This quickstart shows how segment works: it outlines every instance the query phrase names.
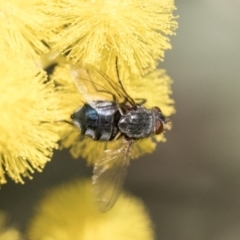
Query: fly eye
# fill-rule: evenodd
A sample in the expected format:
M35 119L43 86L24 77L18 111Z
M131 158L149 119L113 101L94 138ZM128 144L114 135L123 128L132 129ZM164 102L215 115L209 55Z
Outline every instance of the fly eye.
M163 131L163 122L159 120L155 122L155 134L157 134L157 135L162 133Z

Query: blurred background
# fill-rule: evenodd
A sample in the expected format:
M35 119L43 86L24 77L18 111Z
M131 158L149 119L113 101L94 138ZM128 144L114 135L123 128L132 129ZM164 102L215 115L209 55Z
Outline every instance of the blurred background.
M159 144L155 152L132 162L125 186L131 193L143 199L149 210L152 219L155 225L156 239L161 240L227 240L240 239L240 134L239 126L240 118L239 104L240 100L240 72L239 68L240 48L240 0L176 0L177 11L174 15L179 15L177 35L171 38L173 49L166 52L165 61L160 64L160 68L165 68L174 81L173 90L173 97L176 102L177 113L172 118L174 128L167 135L168 142ZM63 183L86 176L91 176L92 169L86 167L84 160L72 160L68 152L56 152L52 161L47 164L43 172L34 174L34 181L26 180L25 185L16 184L9 180L7 184L1 187L0 196L0 210L6 211L10 216L12 223L23 231L26 227L28 222L33 213L34 206L39 201L45 190Z

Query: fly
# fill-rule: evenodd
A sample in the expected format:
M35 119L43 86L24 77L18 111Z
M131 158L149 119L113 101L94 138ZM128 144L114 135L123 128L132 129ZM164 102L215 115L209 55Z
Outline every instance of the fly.
M144 107L145 100L143 99L138 103L128 95L119 77L117 58L116 60L116 70L118 82L113 80L101 71L91 65L77 66L72 67L71 74L78 89L85 101L85 104L71 115L72 122L80 129L82 134L95 140L108 142L120 139L120 145L114 149L106 149L103 153L97 160L94 166L92 181L94 193L99 207L102 212L105 212L112 208L119 196L125 179L130 160L133 147L136 140L148 137L153 134L161 134L167 122L159 107L154 107L150 109Z

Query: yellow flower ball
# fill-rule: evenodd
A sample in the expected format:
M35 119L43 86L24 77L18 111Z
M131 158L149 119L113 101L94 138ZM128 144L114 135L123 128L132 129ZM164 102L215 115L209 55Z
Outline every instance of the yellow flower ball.
M172 13L175 8L173 0L151 0L147 1L143 0L95 0L91 1L79 0L59 0L61 1L48 0L43 6L43 11L50 16L51 28L49 35L49 43L55 51L59 51L63 54L67 54L68 58L75 62L84 62L97 65L102 62L107 63L107 68L102 70L106 73L114 67L114 59L118 56L119 62L124 63L125 70L129 65L132 72L137 74L142 73L143 69L149 67L154 68L156 59L162 60L164 56L164 50L171 48L167 35L174 34L177 24Z
M31 64L31 62L22 60L16 61L6 61L7 57L0 60L0 79L1 83L0 106L1 117L0 126L0 183L6 183L6 174L16 182L23 182L23 177L27 176L30 177L35 170L41 171L47 162L51 159L54 149L58 148L59 134L65 126L58 123L58 121L64 118L64 110L61 109L62 93L63 89L57 88L53 82L48 80L46 72Z
M92 186L90 181L78 181L74 183L64 185L50 191L48 194L40 203L36 208L37 210L36 214L33 218L28 230L28 236L30 240L73 240L109 240L124 240L128 239L135 240L154 240L154 234L151 221L142 201L128 194L122 194L114 207L108 213L100 213L94 203L94 200L92 194Z
M0 211L0 239L3 240L21 240L22 238L20 232L16 229L12 227L11 228L7 222L7 217L5 213Z
M49 29L48 21L49 17L40 10L38 6L41 0L7 0L9 1L0 0L0 50L2 55L4 51L10 58L14 59L18 52L20 58L28 58L35 61L41 54L46 53L49 49L43 40L45 38L47 30Z

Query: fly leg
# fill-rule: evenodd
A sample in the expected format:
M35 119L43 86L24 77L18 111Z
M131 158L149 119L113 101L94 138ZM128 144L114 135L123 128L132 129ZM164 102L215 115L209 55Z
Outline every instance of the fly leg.
M122 117L124 114L124 112L119 103L117 103L118 109Z
M66 123L73 126L75 125L71 122L66 120L57 120L52 122L57 123ZM50 121L41 121L41 123L50 123Z
M116 135L113 140L115 140L119 139L122 135L123 134L119 131Z
M108 149L107 146L108 146L108 142L105 142L104 147L104 151Z
M143 105L148 101L146 99L142 98L136 98L135 100L140 102L136 103L141 106L142 105Z

